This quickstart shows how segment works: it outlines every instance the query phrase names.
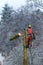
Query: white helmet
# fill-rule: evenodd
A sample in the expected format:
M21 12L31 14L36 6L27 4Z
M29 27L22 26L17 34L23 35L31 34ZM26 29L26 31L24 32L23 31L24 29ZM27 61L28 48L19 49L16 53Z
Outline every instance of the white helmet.
M30 24L28 27L32 27Z

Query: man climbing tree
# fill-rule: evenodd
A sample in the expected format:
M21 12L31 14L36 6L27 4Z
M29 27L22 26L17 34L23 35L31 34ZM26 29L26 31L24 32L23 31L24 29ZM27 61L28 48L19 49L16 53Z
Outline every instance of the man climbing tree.
M27 31L27 38L26 39L27 43L26 48L29 48L29 46L32 47L32 40L35 39L35 36L33 32L32 27L31 25L28 25L28 27L26 31Z

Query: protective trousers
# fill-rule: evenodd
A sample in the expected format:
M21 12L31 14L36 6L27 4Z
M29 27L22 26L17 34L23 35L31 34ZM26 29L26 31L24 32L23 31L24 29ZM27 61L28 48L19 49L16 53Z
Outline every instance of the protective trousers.
M27 44L31 46L29 47L32 47L32 35L28 35L27 38Z

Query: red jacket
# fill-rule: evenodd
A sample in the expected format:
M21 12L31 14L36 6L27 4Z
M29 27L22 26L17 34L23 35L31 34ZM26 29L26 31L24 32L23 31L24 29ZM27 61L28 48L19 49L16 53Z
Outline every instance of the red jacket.
M28 28L27 30L28 34L32 34L33 32L32 28Z
M32 46L32 36L30 36L34 33L33 32L32 28L28 28L27 31L28 34L31 34L27 36L27 42L29 42L31 48Z

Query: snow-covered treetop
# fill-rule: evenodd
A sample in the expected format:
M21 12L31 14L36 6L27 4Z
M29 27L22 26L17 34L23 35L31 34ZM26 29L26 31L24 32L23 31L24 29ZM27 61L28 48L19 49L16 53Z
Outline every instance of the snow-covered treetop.
M42 12L43 10L43 0L26 0L27 3L26 4L29 8L32 7L33 10L40 9ZM29 7L29 6L30 6L30 7Z

